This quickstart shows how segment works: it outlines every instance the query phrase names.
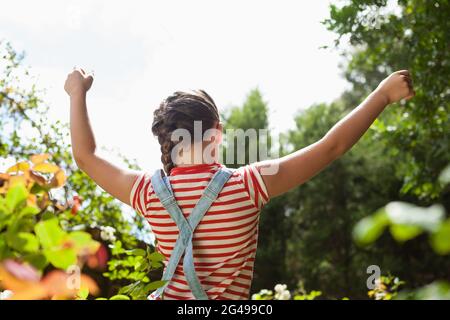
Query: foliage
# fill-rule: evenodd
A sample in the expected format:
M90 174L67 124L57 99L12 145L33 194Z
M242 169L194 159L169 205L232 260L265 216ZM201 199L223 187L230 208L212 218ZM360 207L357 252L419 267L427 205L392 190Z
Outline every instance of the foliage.
M377 280L376 278L375 288L368 292L368 296L376 300L391 300L397 296L399 288L405 283L397 277L391 276L380 276Z
M36 197L36 203L50 201L48 209L58 220L60 226L66 231L86 232L102 244L98 254L103 267L96 266L97 262L92 257L87 261L88 273L98 284L101 296L111 296L117 293L120 288L135 282L134 266L122 265L120 269L129 271L118 274L103 271L111 251L108 245L111 240L120 241L124 250L145 249L150 246L140 239L149 230L142 217L128 210L129 219L124 213L124 206L100 189L97 185L75 166L70 150L67 125L59 122L50 123L47 116L49 109L39 97L41 93L34 84L30 86L23 84L34 80L22 63L24 54L19 54L6 42L0 40L0 158L3 165L14 160L18 163L15 171L23 169L25 175L30 175L34 178L33 171L47 178L45 182L39 177L29 197ZM133 169L137 168L133 161L124 159L124 163ZM111 232L112 226L115 231L113 239L101 237ZM152 271L156 279L160 272L151 267L144 270ZM110 266L114 264L118 257L112 257L109 261ZM42 157L37 159L43 164L34 164L33 157ZM33 241L30 235L21 235L26 240ZM23 160L30 158L31 163L26 164ZM45 161L51 156L52 164ZM138 257L133 252L128 257ZM6 180L2 174L1 181ZM112 274L114 279L107 278ZM57 188L51 192L49 188ZM42 219L39 215L35 219Z
M272 290L263 289L256 293L252 295L252 300L314 300L323 294L319 291L312 291L308 293L304 288L302 283L299 283L299 288L292 293L288 290L286 284L277 284L272 292Z
M450 57L448 47L450 40L450 3L446 0L425 1L421 0L399 0L394 8L387 8L388 0L351 0L340 6L330 5L330 18L324 22L328 29L338 33L337 44L344 42L347 48L342 50L348 61L345 71L346 79L353 85L352 92L355 101L359 100L374 88L391 71L402 69L410 69L415 85L416 97L400 107L390 108L377 123L375 127L380 135L390 146L389 154L397 159L396 171L398 176L403 178L402 192L422 198L436 198L441 192L440 186L434 182L443 168L450 160L450 148L448 136L450 129L450 90L448 84L448 77L450 73Z
M80 269L87 260L95 257L101 243L93 240L90 234L82 231L67 231L62 229L56 215L67 208L51 198L50 189L62 186L65 179L64 172L56 165L46 162L48 155L36 155L31 158L31 163L24 161L20 162L8 169L6 173L1 174L0 205L0 263L0 286L12 291L12 299L25 299L75 297L81 288L94 294L98 293L98 287L92 279L85 275L80 275L80 281L85 284L76 290L67 287L65 282L69 276L64 271L74 266ZM46 270L51 270L41 278L41 274ZM39 173L50 175L48 179Z

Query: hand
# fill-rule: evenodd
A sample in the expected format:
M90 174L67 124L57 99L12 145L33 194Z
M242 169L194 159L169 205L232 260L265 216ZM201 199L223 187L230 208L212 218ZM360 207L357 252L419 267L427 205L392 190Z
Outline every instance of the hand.
M71 96L78 94L85 94L91 87L94 79L92 74L87 74L84 70L80 68L76 68L75 70L68 75L64 87L65 91Z
M387 104L397 102L403 99L409 99L414 97L415 93L409 71L407 70L402 70L393 73L381 82L377 88L376 91L384 95Z

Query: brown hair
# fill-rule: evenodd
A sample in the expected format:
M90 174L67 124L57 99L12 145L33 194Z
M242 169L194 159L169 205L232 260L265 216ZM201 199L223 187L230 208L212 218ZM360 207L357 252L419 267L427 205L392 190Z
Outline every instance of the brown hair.
M171 152L173 148L177 143L171 140L172 132L177 129L186 129L193 137L194 133L194 121L202 121L202 134L207 130L213 128L216 123L220 121L219 112L212 98L204 90L195 90L192 92L187 92L177 91L167 98L160 104L159 108L154 111L154 118L152 126L152 133L156 136L161 147L161 160L164 166L164 169L168 175L173 167L174 169L174 164L171 158Z

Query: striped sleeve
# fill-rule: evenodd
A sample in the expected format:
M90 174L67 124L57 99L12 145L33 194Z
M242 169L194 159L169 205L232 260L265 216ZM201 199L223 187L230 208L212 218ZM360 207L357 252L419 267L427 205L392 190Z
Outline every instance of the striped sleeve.
M259 209L263 207L269 200L268 192L267 191L266 186L261 175L259 171L254 164L250 164L252 165L247 165L242 167L237 170L241 174L244 184L245 188L254 203L255 207L259 208Z
M145 172L138 175L132 187L130 194L130 206L141 214L145 216L146 212L146 204L149 192L150 185L151 181L151 176Z

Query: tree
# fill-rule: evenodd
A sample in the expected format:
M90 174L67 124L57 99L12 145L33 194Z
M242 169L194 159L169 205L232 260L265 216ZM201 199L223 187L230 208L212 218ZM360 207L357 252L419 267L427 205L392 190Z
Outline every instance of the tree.
M398 177L404 177L402 193L407 193L431 202L433 198L437 198L442 190L435 182L440 172L450 161L450 148L448 136L450 129L450 91L448 87L448 79L450 72L450 58L449 51L450 35L448 31L450 27L450 3L446 0L427 1L423 0L397 0L397 11L387 9L387 0L353 0L340 7L331 4L330 11L330 18L324 22L328 29L337 33L336 46L348 38L347 49L341 49L348 62L345 71L346 78L353 86L352 93L355 99L360 99L376 86L388 73L400 69L409 69L412 73L416 91L416 97L400 107L389 108L378 123L376 127L387 143L391 144L391 156L397 158L398 164L396 169Z
M156 256L148 260L143 259L147 256L145 249L149 247L148 256L153 253L153 248L138 238L140 233L148 231L144 219L136 214L132 215L132 222L125 218L123 205L104 192L86 175L77 168L73 161L68 140L68 126L59 122L50 124L46 116L48 108L39 96L40 92L34 83L29 89L24 83L26 79L31 80L27 69L21 65L25 54L18 54L9 43L2 41L0 47L0 159L5 160L13 159L17 161L28 160L33 154L51 154L50 161L64 170L68 180L61 191L49 192L50 200L58 200L65 205L73 207L62 212L56 211L59 224L66 230L83 229L88 231L101 241L101 227L112 227L116 230L114 240L102 241L108 246L108 254L111 258L108 264L108 272L98 271L90 271L100 287L100 295L109 296L117 292L119 288L132 282L139 281L143 286L150 281L148 274L160 266ZM124 158L124 162L133 168L137 168L133 162ZM140 268L136 269L135 263L142 259ZM159 277L160 273L156 273L154 277ZM131 250L138 249L142 250L135 252Z
M289 279L289 277L285 272L286 267L285 265L287 238L285 237L286 225L285 223L286 219L284 207L284 197L278 197L267 204L262 210L261 215L259 228L258 245L255 267L254 280L252 285L253 291L272 286L273 283ZM261 94L258 89L252 89L241 107L233 107L224 114L225 129L240 129L244 130L253 129L268 129L268 107ZM267 149L270 150L271 146L270 135L268 140L263 140L258 134L256 142L259 148L261 144L267 143ZM245 146L245 164L249 164L249 143L247 142ZM239 163L227 163L227 166L236 167L243 165ZM224 152L224 160L230 147L225 145ZM236 159L237 144L235 139L234 148L234 154ZM253 151L259 152L259 149Z

